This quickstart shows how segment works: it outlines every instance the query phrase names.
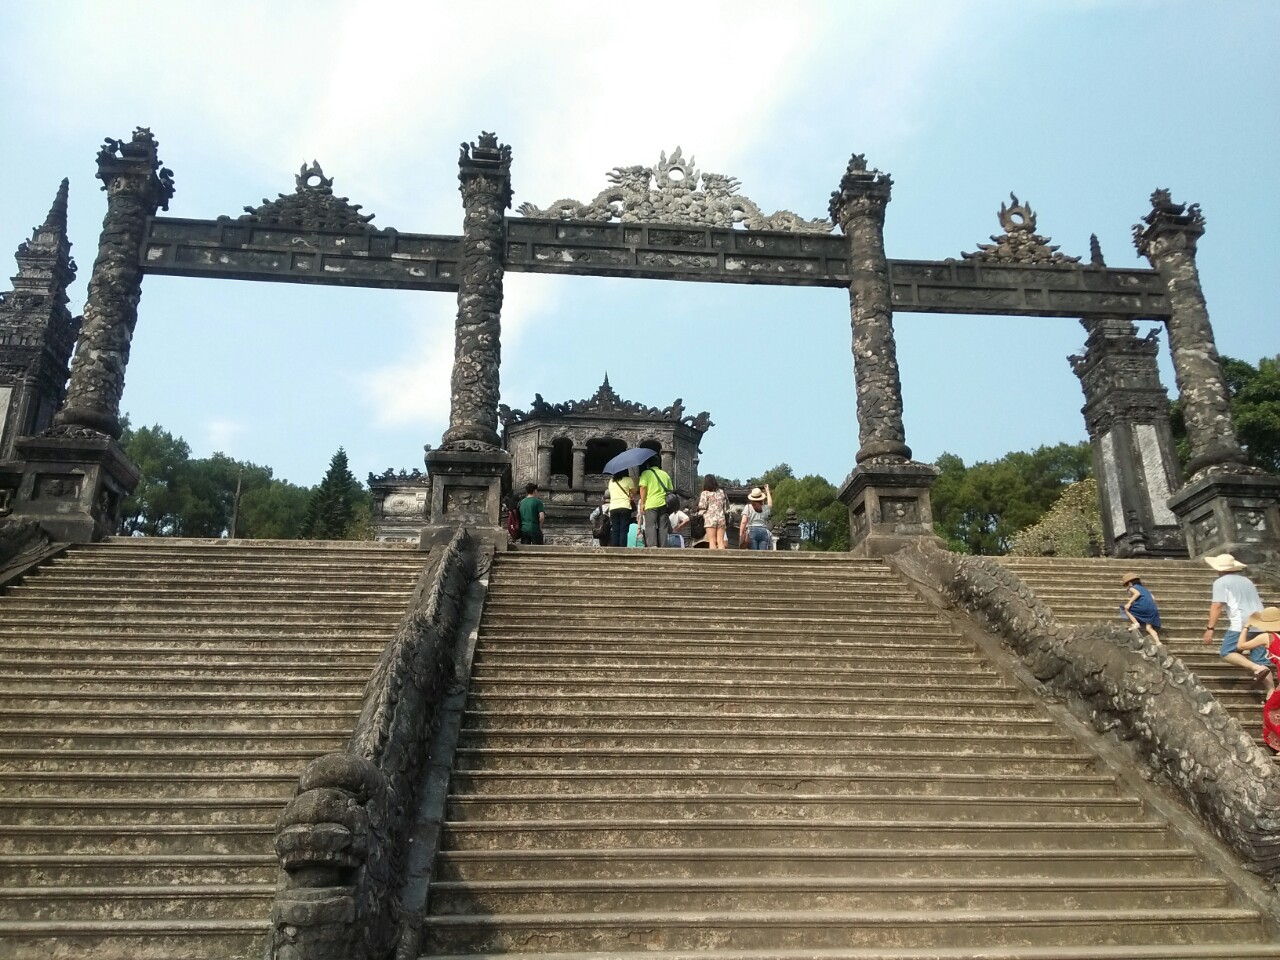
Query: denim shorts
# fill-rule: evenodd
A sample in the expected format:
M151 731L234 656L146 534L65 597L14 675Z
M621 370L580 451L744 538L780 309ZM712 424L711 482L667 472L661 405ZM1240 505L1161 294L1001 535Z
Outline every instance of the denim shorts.
M1228 630L1224 636L1219 655L1225 657L1228 653L1239 652L1260 666L1270 666L1265 646L1259 646L1247 651L1238 651L1237 646L1240 640L1240 631L1232 631ZM1257 636L1259 631L1249 631L1249 636Z

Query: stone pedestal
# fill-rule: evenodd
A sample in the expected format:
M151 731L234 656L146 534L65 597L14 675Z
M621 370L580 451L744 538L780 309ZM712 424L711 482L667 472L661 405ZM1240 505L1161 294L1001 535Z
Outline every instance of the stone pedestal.
M430 479L416 469L411 473L401 471L398 475L389 470L381 476L369 475L368 484L373 502L374 539L380 542L419 544L423 527L429 519Z
M1280 560L1280 477L1259 473L1211 473L1184 486L1169 501L1169 505L1180 521L1191 555L1195 558L1229 552L1243 563Z
M505 543L506 536L500 525L500 512L504 493L510 489L511 459L503 450L432 450L426 454L426 465L430 480L429 519L421 534L420 545L424 548L448 541L457 528L464 525L473 528L474 535L481 539L500 538L499 542Z
M26 437L17 440L16 449L22 460L6 465L20 475L12 517L36 521L55 541L87 543L114 533L120 505L138 483L141 474L114 440L88 431L78 431L83 435Z
M925 537L937 539L933 529L930 490L939 473L939 469L931 465L909 461L900 463L863 463L858 465L840 488L837 498L848 507L850 524L850 551L856 555L868 557L886 556Z

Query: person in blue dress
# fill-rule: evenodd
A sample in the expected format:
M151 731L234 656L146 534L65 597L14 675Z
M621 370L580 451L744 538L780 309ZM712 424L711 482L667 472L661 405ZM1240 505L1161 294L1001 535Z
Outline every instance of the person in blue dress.
M1122 614L1131 623L1130 630L1136 632L1144 629L1156 643L1161 643L1157 630L1162 626L1156 602L1148 589L1142 585L1139 576L1134 573L1126 573L1123 578L1123 585L1130 591L1127 600L1121 607Z

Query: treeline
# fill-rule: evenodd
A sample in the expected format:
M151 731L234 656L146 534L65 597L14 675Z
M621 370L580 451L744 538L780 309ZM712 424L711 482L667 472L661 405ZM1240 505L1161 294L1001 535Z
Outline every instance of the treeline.
M229 537L264 539L372 539L370 494L351 473L344 449L338 448L320 485L306 488L274 477L272 468L234 459L218 452L207 458L192 459L188 443L157 425L135 429L127 425L119 442L142 473L138 486L122 507L119 533L126 535L214 538Z

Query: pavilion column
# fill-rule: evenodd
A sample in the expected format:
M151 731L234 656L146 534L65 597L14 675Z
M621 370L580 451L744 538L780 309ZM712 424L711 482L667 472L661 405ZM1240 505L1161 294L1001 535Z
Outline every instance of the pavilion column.
M1135 247L1163 277L1172 310L1167 324L1171 354L1191 452L1186 482L1167 503L1180 521L1192 556L1229 552L1248 562L1280 558L1280 479L1246 463L1247 458L1236 437L1229 394L1222 372L1196 263L1197 244L1204 231L1204 220L1198 205L1174 204L1168 190L1156 190L1151 197L1152 209L1134 229Z
M55 418L55 428L86 428L117 439L120 435L119 410L132 336L136 326L143 274L140 257L147 222L173 195L172 174L160 164L157 154L158 145L148 128L138 128L128 143L108 139L97 158L99 179L103 182L108 202L73 361L65 402Z
M585 447L575 445L572 449L572 469L570 481L570 488L576 490L582 489L585 482Z
M538 446L537 455L537 470L536 481L540 489L546 490L549 485L551 473L551 455L552 451L550 445L543 444Z
M855 154L830 202L830 214L848 239L852 341L860 446L855 458L856 465L838 493L849 510L851 551L865 555L879 556L891 553L922 536L933 536L929 490L939 471L933 466L912 461L903 426L901 389L892 321L892 303L883 233L886 207L891 197L891 177L868 167L863 156Z
M495 135L484 131L475 143L463 143L459 160L459 178L464 210L454 357L451 379L450 420L439 449L428 452L426 463L432 479L431 531L424 531L423 546L445 539L457 525L466 524L497 532L503 491L510 486L510 457L502 448L498 425L504 260L504 216L512 201L510 146L499 144Z

